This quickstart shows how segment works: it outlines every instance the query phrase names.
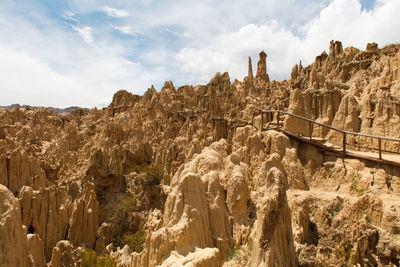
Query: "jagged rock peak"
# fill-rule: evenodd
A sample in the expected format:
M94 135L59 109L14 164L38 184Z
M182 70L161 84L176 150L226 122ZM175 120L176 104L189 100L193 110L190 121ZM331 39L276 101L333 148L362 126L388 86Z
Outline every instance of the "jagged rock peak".
M214 77L210 80L209 85L230 84L230 77L228 72L224 72L222 75L220 72L217 72Z
M165 81L163 88L162 86L161 92L165 92L168 91L174 93L176 92L176 90L174 86L172 81Z
M132 94L129 92L125 90L119 90L114 94L112 102L110 105L112 107L128 106L132 106L133 104L139 100L139 96L137 95Z
M267 73L266 61L267 55L264 51L261 51L259 54L259 60L257 66L257 71L256 78L262 79L263 80L267 82L269 82L269 77Z
M291 74L291 79L292 81L296 80L297 76L298 77L299 70L298 63L297 65L296 63L292 69Z
M368 43L366 47L366 52L375 52L379 51L378 44L374 42L370 43Z
M337 41L331 40L330 45L329 56L331 56L335 57L341 53L342 51L343 53L342 43L339 41Z
M400 266L400 168L326 153L314 145L292 139L283 132L265 129L267 119L258 112L263 108L283 110L339 129L366 134L400 137L400 43L378 49L376 44L369 44L364 52L351 46L342 50L340 42L332 42L330 54L322 52L309 67L297 62L292 71L291 80L266 82L255 69L254 77L231 83L229 73L218 73L205 85L175 87L171 82L166 82L160 94L152 87L140 98L124 90L116 93L111 105L104 109L68 115L55 114L46 109L17 108L13 110L0 110L0 250L0 266L79 266L84 250L91 248L101 257L113 257L117 266L254 266L313 266L320 261L332 266ZM343 145L343 135L321 127L310 127L293 116L267 122L293 134L336 145ZM365 152L366 147L377 147L377 143L365 138L353 138L350 134L346 141L350 149ZM120 247L137 236L141 252L133 252L129 246ZM260 54L259 71L267 77L266 53ZM382 140L382 147L388 151L398 151L398 145Z
M251 58L249 55L248 64L248 78L253 79L253 74L252 65Z
M155 88L154 89L154 85L152 85L150 89L149 87L148 89L145 93L144 95L145 99L150 100L151 100L151 99L155 93L156 95L157 93L157 92Z

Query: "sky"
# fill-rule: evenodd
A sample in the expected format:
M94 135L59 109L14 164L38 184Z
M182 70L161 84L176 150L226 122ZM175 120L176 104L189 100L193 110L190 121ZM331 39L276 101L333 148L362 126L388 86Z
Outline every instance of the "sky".
M247 57L252 56L255 71L259 51L263 50L268 54L267 67L271 79L280 80L289 79L292 67L301 60L304 67L313 62L316 56L329 49L329 40L341 40L344 47L351 46L364 50L367 43L375 41L381 46L400 41L400 0L176 0L30 0L0 0L0 105L21 104L59 107L78 106L91 108L108 106L117 90L124 89L136 94L142 94L153 85L159 91L166 80L171 80L175 86L206 84L216 73L228 71L232 80L242 80L247 74Z

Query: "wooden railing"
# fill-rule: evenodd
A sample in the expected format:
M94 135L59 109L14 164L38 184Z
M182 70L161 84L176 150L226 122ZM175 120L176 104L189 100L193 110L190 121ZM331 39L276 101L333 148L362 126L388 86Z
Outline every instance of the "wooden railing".
M265 120L268 124L269 128L274 117L274 113L276 113L276 129L280 130L281 124L283 125L283 120L281 123L281 115L287 115L298 119L304 121L308 123L308 136L311 141L313 137L312 136L314 125L317 125L337 132L342 135L342 151L346 154L346 145L355 146L346 142L347 136L351 135L361 137L365 137L378 140L378 144L377 148L373 147L366 147L358 145L358 147L364 148L368 150L374 150L378 151L379 155L379 159L382 160L382 152L387 152L391 153L400 154L400 152L396 151L386 150L382 149L382 140L389 141L398 142L400 145L400 139L396 138L379 136L353 132L347 131L342 130L331 126L316 122L316 121L300 116L289 113L284 111L278 110L261 110L261 130L264 130L264 124Z
M288 103L289 99L290 98L286 98L282 100L281 100L278 102L273 103L266 107L267 110L271 110L270 109L275 107L275 108L283 104L284 103Z

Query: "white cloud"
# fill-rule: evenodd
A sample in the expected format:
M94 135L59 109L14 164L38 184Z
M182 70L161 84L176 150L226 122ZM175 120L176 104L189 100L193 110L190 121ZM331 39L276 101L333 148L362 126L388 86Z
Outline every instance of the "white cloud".
M87 26L83 27L79 26L72 26L73 29L78 32L81 37L85 43L89 44L93 43L94 40L92 34L92 28Z
M400 1L392 0L380 0L372 11L361 10L361 6L359 0L335 0L326 8L321 12L320 16L311 22L307 37L307 41L317 43L321 39L333 39L342 40L347 45L352 45L357 47L364 48L367 42L377 41L381 44L386 44L392 42L398 41L398 37L395 33L400 30L400 18L398 14L400 10Z
M88 46L81 40L81 36L76 34L71 25L59 27L54 26L50 20L45 23L51 27L40 27L28 20L15 16L3 16L0 7L0 61L6 64L0 64L0 72L3 76L0 80L0 105L8 105L13 103L62 107L77 105L85 107L104 106L111 102L113 94L119 89L126 89L133 92L142 93L153 83L167 78L164 69L149 69L138 63L127 59L128 49L111 38L106 38L102 35ZM90 36L86 41L91 42Z
M184 48L178 54L176 58L182 62L182 69L192 73L196 73L201 81L205 82L217 71L221 72L228 71L232 78L242 78L247 73L247 58L249 55L253 56L253 66L258 59L258 54L261 50L265 50L268 54L268 71L277 74L281 74L286 70L287 64L291 64L291 62L295 62L295 53L296 49L295 45L300 40L289 31L279 27L275 21L269 24L259 26L251 24L241 28L238 32L219 36L214 43L207 47L198 49L192 48Z
M192 84L209 81L216 72L229 71L232 78L242 79L247 73L247 56L252 56L254 68L260 51L264 50L268 53L267 66L272 79L289 78L291 67L301 59L304 65L312 62L316 56L328 48L330 39L343 41L344 46L353 45L363 49L367 42L376 41L381 44L398 41L395 33L400 31L399 9L400 1L392 0L379 0L372 11L362 11L358 0L314 0L304 1L282 0L252 0L250 4L245 1L223 0L216 2L211 7L208 1L173 0L169 1L134 1L116 0L112 3L125 9L119 10L107 7L109 0L90 0L86 1L70 0L69 11L61 10L62 18L49 17L45 12L35 12L35 20L25 17L23 13L16 13L14 4L8 9L0 5L0 60L5 63L0 68L2 75L0 82L0 105L7 105L12 103L61 106L81 105L89 107L108 104L117 89L126 89L135 93L142 93L154 83L158 88L166 80L172 80L175 85ZM121 26L115 26L115 21L97 19L99 9L113 17L125 17ZM25 10L34 10L35 6L25 4ZM127 36L112 35L116 29Z
M135 33L130 26L116 26L113 28L119 31L124 34L131 35L135 35L136 31Z
M280 79L289 78L291 69L299 60L303 60L303 65L311 63L317 55L328 48L330 39L339 40L346 46L352 45L363 50L368 42L376 41L381 44L386 44L398 41L398 37L395 33L400 31L400 18L397 14L400 10L400 1L394 0L380 0L378 5L371 11L362 10L359 0L333 0L327 7L323 8L319 15L303 27L304 37L300 38L291 31L276 21L269 21L259 25L251 24L241 27L238 31L220 35L208 45L200 48L194 47L183 48L177 55L177 59L182 63L182 69L194 75L201 81L205 81L217 71L230 71L231 77L240 79L247 75L247 56L253 56L253 66L256 66L259 50L265 50L268 55L267 62L269 72L274 79Z
M22 53L12 49L0 45L0 61L8 64L0 64L0 73L2 73L2 78L0 84L2 97L0 105L8 105L12 103L31 104L46 106L50 105L62 107L73 104L85 106L90 102L90 90L82 84L78 82L70 77L54 72L47 64L25 53Z
M77 105L85 107L106 106L111 102L113 94L120 89L125 89L138 93L142 93L147 89L149 82L155 82L159 79L166 79L165 73L161 69L147 70L142 65L128 60L119 54L123 54L120 48L105 44L85 48L74 42L67 44L75 48L75 55L59 53L60 60L69 68L58 71L54 67L47 64L39 58L33 56L29 53L15 50L0 42L0 61L8 64L0 64L0 72L3 76L0 80L0 105L8 105L12 103L35 105L63 107ZM47 50L56 53L50 45Z
M67 12L66 10L62 16L62 18L63 18L70 21L77 22L77 21L74 17L75 14L73 14L75 13L69 10L67 10Z
M112 1L113 5L123 8L124 13L129 15L123 21L135 26L134 29L140 32L160 26L165 27L178 28L179 32L183 32L192 38L184 42L191 41L191 45L197 45L198 47L206 45L218 35L235 31L250 23L259 24L277 18L281 24L296 26L302 24L319 13L320 10L328 4L331 0L303 0L299 1L289 0L253 0L249 1L233 0L208 1L186 0L170 0L166 1L156 0L138 0L134 1L118 0ZM104 12L106 7L112 13L109 0L89 0L85 1L77 0L70 0L71 9L77 12L86 13L98 11L100 6Z
M104 6L102 9L108 16L118 18L122 18L127 17L129 16L129 12L125 10L122 10L114 8L108 6Z

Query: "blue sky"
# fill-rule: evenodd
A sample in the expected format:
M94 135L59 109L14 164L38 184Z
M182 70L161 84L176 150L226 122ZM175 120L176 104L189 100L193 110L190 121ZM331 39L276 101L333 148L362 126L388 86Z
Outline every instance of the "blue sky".
M166 80L171 80L177 85L207 83L217 71L229 71L232 80L237 79L242 80L247 71L247 57L252 56L255 67L259 50L265 50L268 55L267 64L270 78L280 80L289 78L292 66L302 59L303 65L311 63L317 55L328 48L330 39L341 40L346 47L350 45L363 49L368 42L375 41L382 45L399 41L397 35L400 29L400 1L396 0L253 0L247 1L229 0L137 0L133 1L79 0L2 0L0 4L0 80L0 106L14 103L63 107L74 105L89 107L102 107L109 104L114 93L120 88L142 95L152 84L159 90Z

